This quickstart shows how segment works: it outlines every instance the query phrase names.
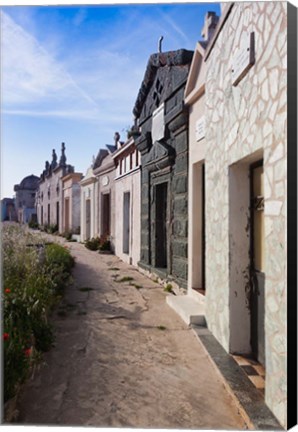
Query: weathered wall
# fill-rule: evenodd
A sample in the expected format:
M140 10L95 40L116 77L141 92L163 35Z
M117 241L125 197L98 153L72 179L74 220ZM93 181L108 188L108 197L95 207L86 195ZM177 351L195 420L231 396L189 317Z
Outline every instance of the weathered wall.
M117 222L115 225L115 254L126 262L136 266L140 258L140 204L141 200L140 191L140 169L130 174L115 180L115 213ZM123 253L123 194L126 192L130 192L130 225L129 248L129 253Z
M229 16L207 60L206 91L206 185L206 273L207 293L206 316L209 328L226 349L230 350L230 303L234 300L229 288L230 279L229 266L238 249L233 248L233 238L229 237L229 167L236 163L251 163L263 156L265 181L265 272L266 276L265 289L266 380L265 400L282 425L286 425L286 292L286 246L286 201L287 103L287 4L283 2L256 3L235 3ZM240 42L250 32L255 32L255 64L235 88L232 84L232 76L231 72L234 53Z
M156 272L163 278L169 278L182 287L186 288L187 282L187 222L188 200L187 196L188 188L188 113L184 106L184 90L193 53L189 51L182 50L174 52L155 54L151 57L140 92L147 87L148 93L143 99L141 112L138 107L139 97L136 103L134 113L138 115L139 126L141 127L141 136L135 141L136 145L142 156L141 193L141 250L140 265L147 270ZM166 245L162 244L162 255L157 243L159 237L156 211L157 205L157 191L166 185L167 195L163 198L167 201L166 215L164 219L166 226ZM164 102L162 123L164 127L164 134L154 141L154 132L152 124L152 114L157 108L161 109ZM166 263L160 264L161 255L166 256Z
M50 174L51 175L46 176L44 180L40 182L39 190L38 221L39 225L41 222L41 205L43 208L43 224L45 225L49 223L52 224L57 224L57 219L56 206L59 201L59 230L60 234L63 231L62 226L62 201L63 197L62 188L62 181L61 179L65 173L65 169L59 167ZM48 204L50 204L50 214L48 220ZM48 195L48 191L50 192Z
M100 168L94 171L97 180L96 189L96 200L95 204L96 208L96 217L97 221L96 228L99 238L102 234L103 213L103 194L110 194L110 229L111 233L110 235L111 247L114 252L115 244L115 202L114 181L116 172L115 168L114 163L110 154L104 158Z
M96 224L96 189L97 183L95 178L92 172L92 166L87 171L86 175L80 183L81 187L80 188L81 197L80 200L81 212L80 216L81 236L81 241L87 240L87 237L92 238L97 235ZM86 201L90 199L90 235L87 235L86 218Z
M202 229L202 167L205 157L205 137L197 142L196 133L196 123L205 113L205 95L203 94L189 109L189 161L188 184L189 192L188 197L189 201L188 216L188 254L189 258L188 267L188 294L192 294L192 288L202 288L203 284L202 251L202 238L203 234ZM198 82L202 85L202 77Z

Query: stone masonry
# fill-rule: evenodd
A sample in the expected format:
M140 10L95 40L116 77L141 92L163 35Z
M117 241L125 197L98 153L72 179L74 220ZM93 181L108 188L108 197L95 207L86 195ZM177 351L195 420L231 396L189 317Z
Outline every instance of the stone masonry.
M181 286L186 287L187 279L187 210L188 206L187 193L188 145L188 114L184 107L184 89L193 53L192 51L180 50L170 52L154 54L150 56L142 84L133 110L136 120L136 124L141 130L141 135L135 138L135 143L141 154L142 167L141 186L141 257L139 265L146 270L154 272L163 278L171 279ZM166 237L161 248L157 247L157 240L161 223L157 219L156 211L159 211L158 194L162 187L164 196L163 203L166 207L164 217L165 231L160 235ZM163 253L165 262L160 264L160 249L164 249Z
M231 347L231 335L237 331L237 324L230 310L232 302L237 302L235 295L230 291L231 275L235 261L242 252L237 245L237 237L232 233L236 226L232 210L233 193L238 194L242 184L234 181L244 165L263 158L264 178L265 262L265 319L266 375L265 401L282 425L286 428L287 398L287 340L286 336L287 302L286 282L287 278L287 159L287 2L248 2L229 5L230 10L215 42L205 57L207 67L206 82L206 173L206 282L207 286L206 317L209 328L228 352ZM232 66L236 51L250 33L254 33L255 47L255 63L236 86L232 81ZM234 275L239 285L244 284L247 276L244 268L242 274ZM243 206L243 220L249 217ZM243 175L241 181L247 181L247 174Z

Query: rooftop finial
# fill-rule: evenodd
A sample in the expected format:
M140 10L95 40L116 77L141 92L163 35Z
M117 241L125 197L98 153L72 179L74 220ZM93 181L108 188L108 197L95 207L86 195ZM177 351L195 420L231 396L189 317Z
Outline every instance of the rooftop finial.
M62 166L66 165L65 147L65 143L63 142L62 141L61 150L61 155L59 165Z
M158 43L158 52L161 53L162 51L162 46L163 36L160 36Z

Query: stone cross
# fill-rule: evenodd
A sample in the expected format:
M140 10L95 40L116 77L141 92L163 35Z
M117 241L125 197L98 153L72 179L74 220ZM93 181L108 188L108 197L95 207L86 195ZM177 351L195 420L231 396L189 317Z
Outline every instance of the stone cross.
M158 52L161 53L162 51L162 46L163 36L160 36L158 43Z

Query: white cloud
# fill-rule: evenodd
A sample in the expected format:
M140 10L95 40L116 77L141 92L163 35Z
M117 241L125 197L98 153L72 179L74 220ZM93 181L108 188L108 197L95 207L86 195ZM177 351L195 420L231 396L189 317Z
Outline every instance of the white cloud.
M75 102L80 109L86 112L98 109L96 102L77 83L64 67L39 44L37 40L11 19L8 14L1 11L2 31L2 102L5 108L13 107L14 108L18 107L20 112L23 106L30 107L38 107L37 111L40 111L41 102L47 108L51 105L54 111L57 106L57 112L67 105L71 108Z

